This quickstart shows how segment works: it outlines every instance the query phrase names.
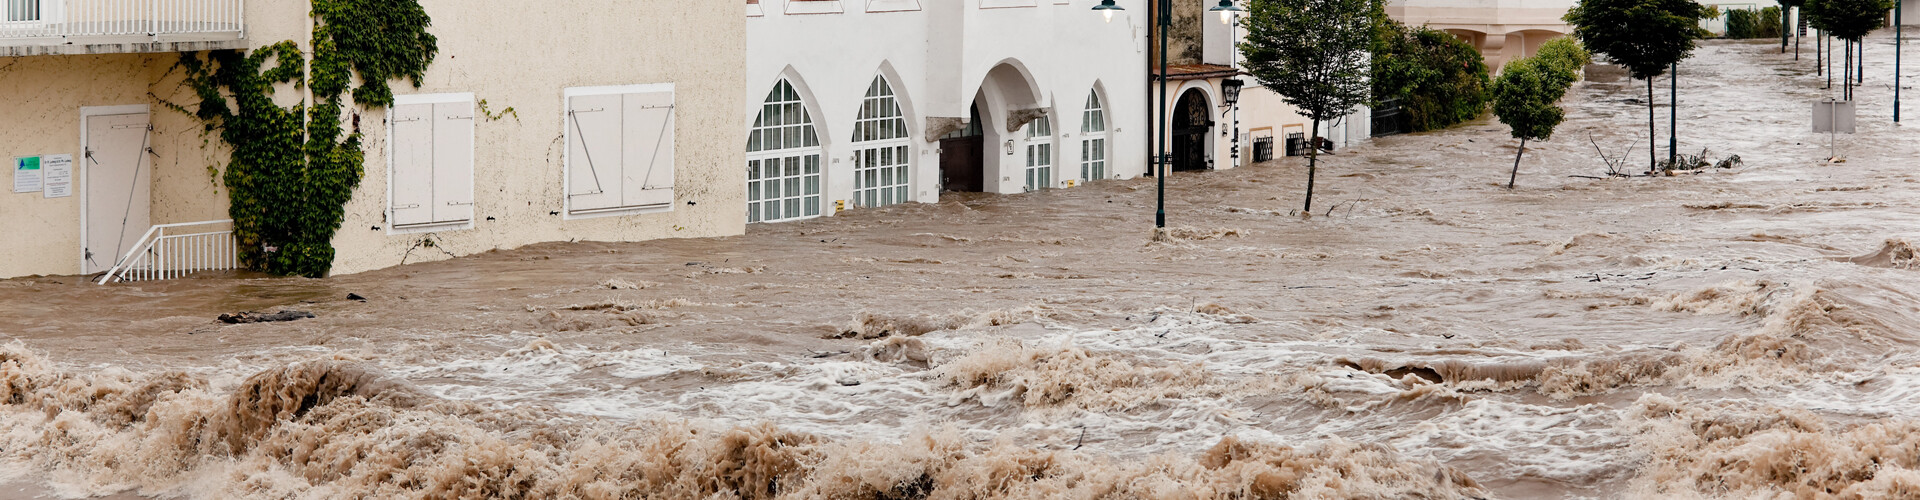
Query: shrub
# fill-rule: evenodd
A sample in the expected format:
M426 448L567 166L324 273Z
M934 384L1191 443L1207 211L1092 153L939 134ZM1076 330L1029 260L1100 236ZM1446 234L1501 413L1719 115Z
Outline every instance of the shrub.
M1760 10L1756 17L1755 38L1780 38L1782 34L1782 15L1779 7L1768 7Z
M1372 70L1373 96L1376 103L1390 99L1399 99L1414 131L1435 130L1477 118L1487 109L1489 82L1488 70L1479 51L1470 44L1446 32L1423 27L1409 27L1395 21L1386 21L1376 32Z
M1742 9L1734 9L1726 12L1726 30L1725 37L1729 39L1747 39L1756 37L1756 24L1754 11Z

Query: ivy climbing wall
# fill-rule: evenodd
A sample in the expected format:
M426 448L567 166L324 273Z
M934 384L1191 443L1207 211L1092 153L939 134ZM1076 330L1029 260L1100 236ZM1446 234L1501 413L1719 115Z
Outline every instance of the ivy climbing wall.
M363 134L358 128L360 112L379 110L393 103L390 79L405 78L417 88L437 49L436 38L426 31L431 22L421 5L410 0L315 0L311 53L304 53L296 42L284 41L246 53L230 51L182 55L181 66L200 101L193 113L229 147L231 156L224 175L242 266L275 274L320 277L331 271L335 253L332 239L344 220L343 210L364 176ZM275 102L272 94L286 85L311 91L311 99L287 108ZM343 125L346 116L352 120L352 130ZM351 91L352 109L344 102Z
M320 0L313 2L312 46L303 50L304 40L289 40L245 52L231 51L184 55L178 64L198 99L181 109L204 121L230 155L222 172L245 266L275 274L316 277L550 241L583 240L616 241L737 234L743 230L743 127L733 118L743 110L740 69L744 60L743 26L735 26L723 37L675 20L710 18L718 26L739 25L738 17L715 15L716 0L641 6L612 0L567 0L535 9L478 10L454 1ZM560 94L567 87L676 82L676 166L681 186L670 212L571 221L560 215L563 168ZM472 226L426 233L393 232L386 212L386 115L396 93L470 92L492 105L478 114L474 183L476 210ZM431 12L461 12L455 21L433 22ZM455 49L442 51L443 39Z

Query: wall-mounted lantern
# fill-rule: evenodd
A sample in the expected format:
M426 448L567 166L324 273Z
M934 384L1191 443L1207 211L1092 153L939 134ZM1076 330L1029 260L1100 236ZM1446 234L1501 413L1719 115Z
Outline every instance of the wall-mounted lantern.
M1221 82L1222 93L1225 106L1230 107L1237 105L1242 90L1244 86L1244 81L1236 78L1229 78Z

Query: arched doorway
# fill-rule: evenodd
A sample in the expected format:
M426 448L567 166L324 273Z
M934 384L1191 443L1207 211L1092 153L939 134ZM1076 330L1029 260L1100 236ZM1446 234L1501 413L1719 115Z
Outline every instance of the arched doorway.
M940 142L940 162L943 191L983 192L985 186L983 150L984 146L984 132L977 99L970 108L970 116L965 126L943 136Z
M1171 143L1172 169L1178 171L1205 170L1209 168L1207 160L1207 137L1214 124L1211 118L1211 108L1202 92L1197 89L1189 89L1179 99L1172 116Z

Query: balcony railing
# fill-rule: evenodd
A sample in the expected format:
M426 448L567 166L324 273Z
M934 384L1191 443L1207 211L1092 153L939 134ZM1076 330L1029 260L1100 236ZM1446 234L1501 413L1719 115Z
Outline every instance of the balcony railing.
M81 45L115 43L155 43L160 42L238 40L244 35L244 0L0 0L0 45L10 46L33 45Z

